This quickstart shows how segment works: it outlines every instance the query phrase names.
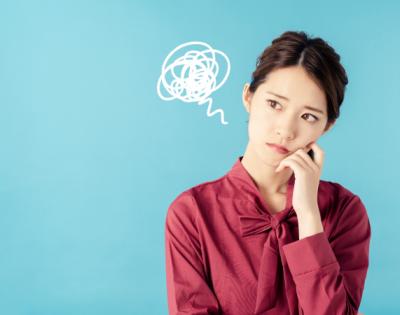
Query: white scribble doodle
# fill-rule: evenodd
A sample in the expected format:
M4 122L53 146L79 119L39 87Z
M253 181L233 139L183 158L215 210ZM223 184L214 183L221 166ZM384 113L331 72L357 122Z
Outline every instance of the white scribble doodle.
M214 49L206 43L199 41L191 41L178 46L170 52L164 61L161 70L161 74L157 83L157 92L160 98L167 101L175 99L179 99L184 102L188 103L197 102L199 106L208 102L207 115L211 116L219 112L221 116L221 124L229 124L224 119L224 112L220 109L211 111L212 101L211 94L222 86L228 78L230 71L230 62L226 54L221 51ZM220 71L220 67L216 59L219 54L225 59L227 65L225 75L221 81L217 85L217 77ZM160 88L161 82L164 89L168 92L169 96L162 95ZM201 49L192 49L197 45L202 46ZM183 53L185 47L192 48L184 53ZM177 57L173 59L174 53L180 53Z

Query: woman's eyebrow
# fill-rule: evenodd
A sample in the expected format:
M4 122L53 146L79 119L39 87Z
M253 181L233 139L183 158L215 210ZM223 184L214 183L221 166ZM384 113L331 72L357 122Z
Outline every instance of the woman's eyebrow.
M273 95L279 98L283 99L287 101L288 101L290 100L286 97L275 93L270 91L267 91L265 92ZM319 113L324 114L324 112L317 108L306 105L305 104L304 108L315 111Z

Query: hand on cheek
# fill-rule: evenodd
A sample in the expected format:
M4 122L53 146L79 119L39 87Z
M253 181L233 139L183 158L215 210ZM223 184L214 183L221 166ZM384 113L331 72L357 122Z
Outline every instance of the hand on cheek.
M299 149L292 154L283 159L279 164L276 170L277 173L286 167L290 168L294 171L295 179L292 200L292 205L298 216L302 216L316 214L316 210L319 212L317 200L318 194L318 188L323 165L324 153L322 149L314 142L304 148L305 149ZM314 160L307 154L312 149L314 153Z

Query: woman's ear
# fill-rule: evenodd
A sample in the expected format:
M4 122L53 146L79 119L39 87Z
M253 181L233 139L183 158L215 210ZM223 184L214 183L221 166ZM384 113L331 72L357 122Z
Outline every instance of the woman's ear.
M242 97L243 104L247 112L250 113L251 101L253 95L254 94L250 92L249 89L250 84L249 83L245 83L243 90Z

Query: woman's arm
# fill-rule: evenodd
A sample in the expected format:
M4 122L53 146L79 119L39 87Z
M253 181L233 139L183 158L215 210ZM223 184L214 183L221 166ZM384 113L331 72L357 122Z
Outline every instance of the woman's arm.
M168 210L165 227L166 281L167 279L168 306L170 315L186 314L187 315L193 314L200 315L220 314L219 304L215 295L207 283L204 268L202 263L200 246L198 240L198 233L195 220L196 207L195 203L190 195L185 195L174 202Z
M295 283L300 305L305 315L316 314L320 315L337 314L356 314L360 305L369 263L369 248L371 233L370 224L365 207L358 196L354 195L345 202L335 229L329 240L325 232L314 234L283 246L285 256Z

